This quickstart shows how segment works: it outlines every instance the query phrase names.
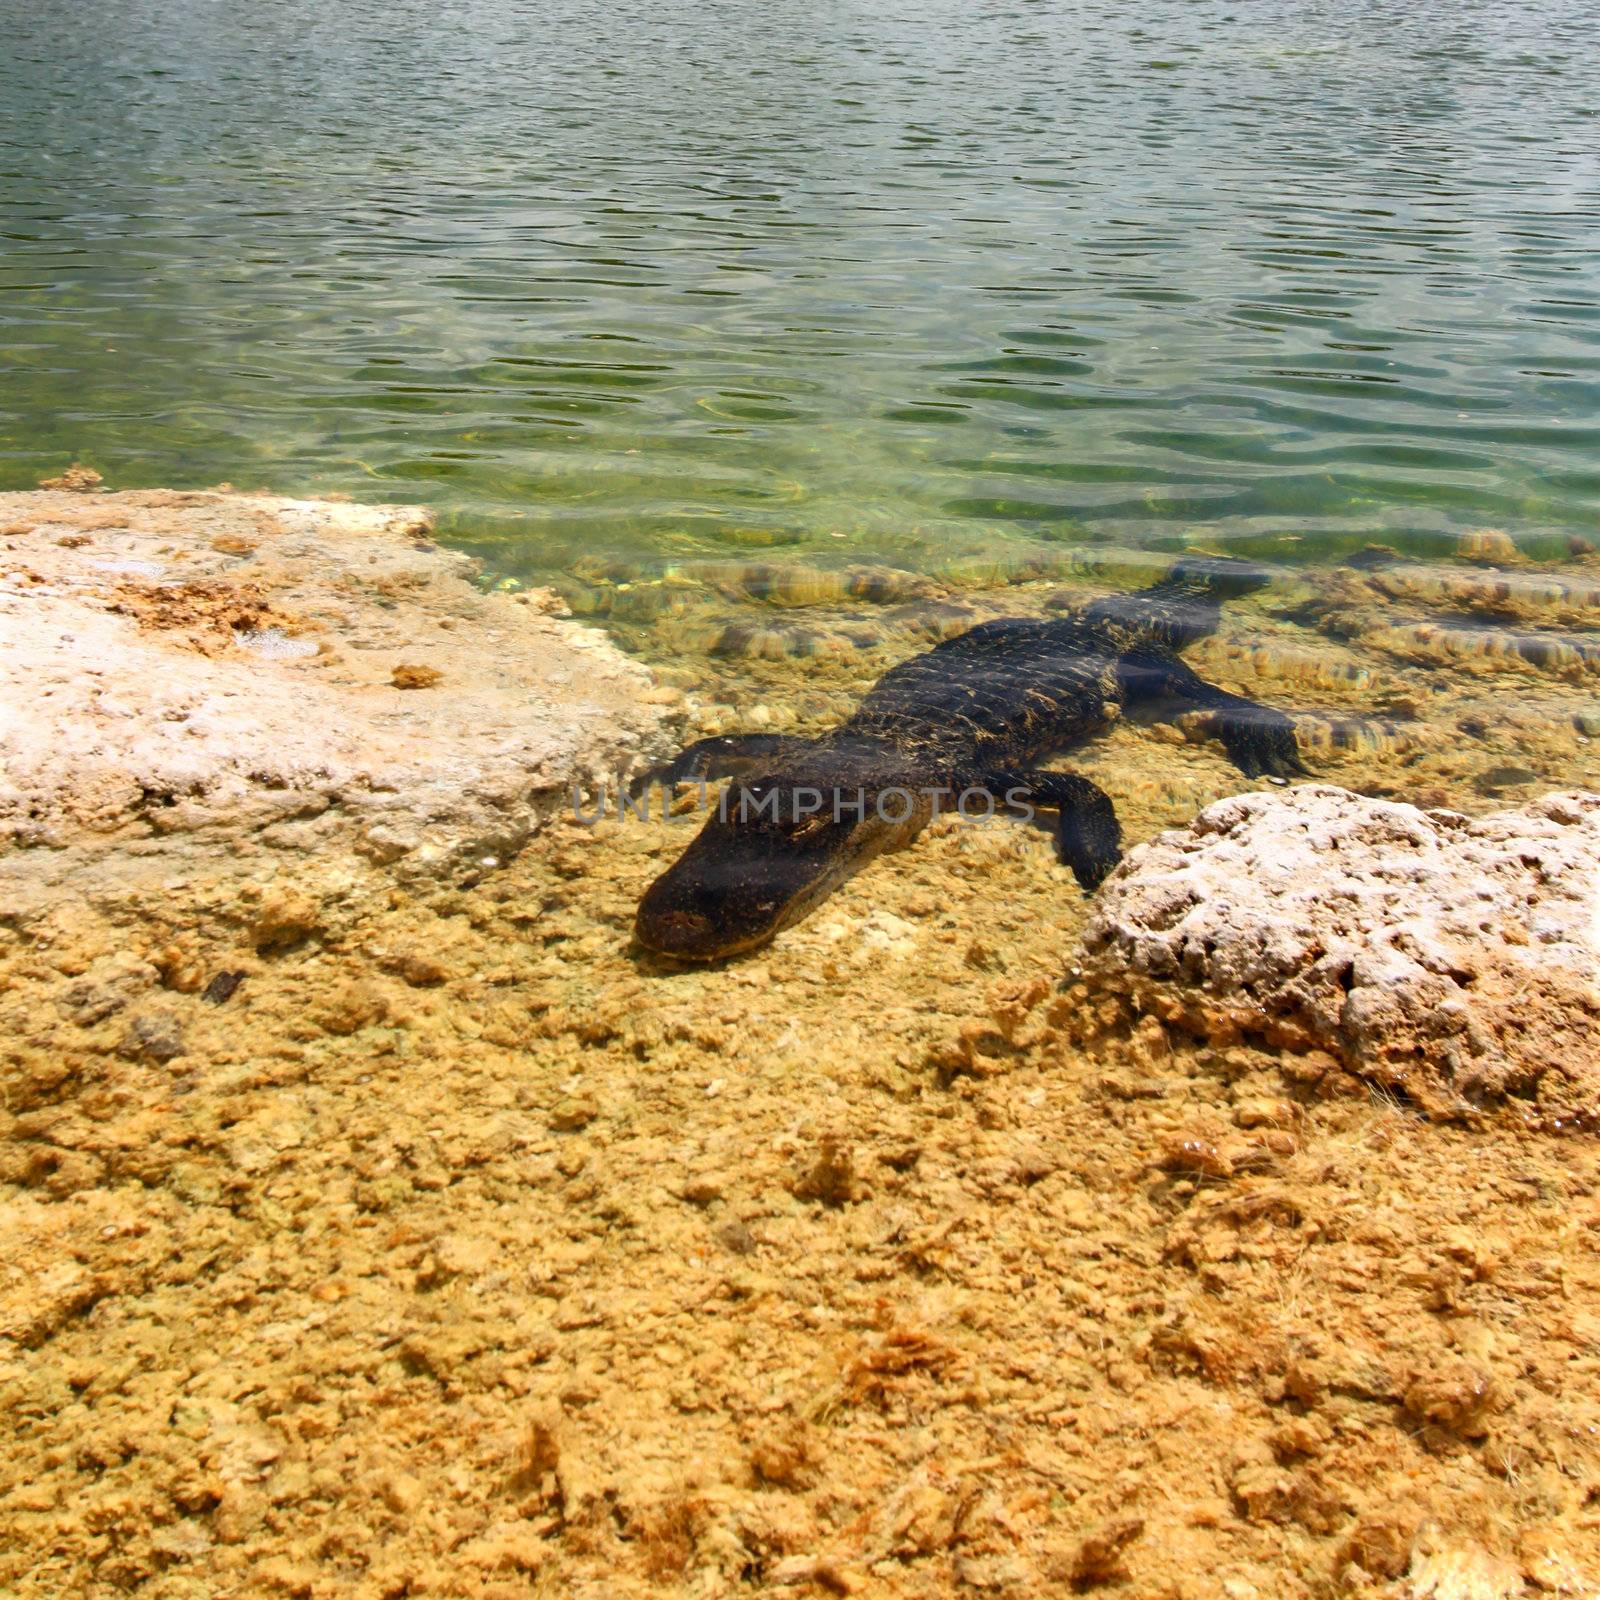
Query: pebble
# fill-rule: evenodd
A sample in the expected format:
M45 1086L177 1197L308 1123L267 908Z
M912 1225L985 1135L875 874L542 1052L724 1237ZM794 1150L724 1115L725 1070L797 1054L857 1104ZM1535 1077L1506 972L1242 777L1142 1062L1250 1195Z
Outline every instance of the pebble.
M144 1059L164 1064L186 1053L182 1027L176 1018L161 1013L132 1018L128 1031L118 1049L118 1054L126 1059Z
M584 1128L600 1114L597 1102L589 1095L564 1097L552 1107L547 1120L553 1131L570 1132Z
M1251 1129L1259 1127L1286 1127L1295 1120L1296 1110L1293 1102L1279 1098L1252 1098L1238 1103L1233 1110L1233 1120L1239 1128Z

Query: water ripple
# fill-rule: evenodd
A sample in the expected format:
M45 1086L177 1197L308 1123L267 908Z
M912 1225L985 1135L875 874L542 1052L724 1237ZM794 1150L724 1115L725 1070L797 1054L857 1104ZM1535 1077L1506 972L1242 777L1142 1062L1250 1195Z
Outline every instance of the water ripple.
M1412 539L1503 525L1525 549L1554 556L1596 525L1600 399L1600 15L1583 0L1481 0L1457 9L1160 0L1131 12L1106 0L899 0L861 9L555 0L536 9L496 0L83 0L69 29L38 5L0 0L8 51L0 63L0 481L19 486L80 457L121 483L235 481L435 500L453 532L509 572L555 574L599 550L646 563L767 546L871 551L893 536L927 566L992 542L1075 539L1163 549L1188 536L1258 538L1270 522L1303 560L1397 530Z

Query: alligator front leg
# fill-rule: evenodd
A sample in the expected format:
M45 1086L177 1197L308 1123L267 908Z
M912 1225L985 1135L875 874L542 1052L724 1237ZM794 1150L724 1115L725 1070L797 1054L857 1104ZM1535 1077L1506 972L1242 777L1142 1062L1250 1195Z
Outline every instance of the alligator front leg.
M1208 712L1211 731L1220 740L1234 764L1248 777L1269 776L1284 778L1309 775L1299 756L1292 720L1282 712L1211 685L1180 660L1174 658L1139 658L1123 663L1131 698L1164 697L1178 700L1187 707Z
M629 794L636 798L653 782L670 789L679 784L716 781L723 778L747 775L758 765L797 741L783 736L749 733L707 737L689 745L670 761L659 764L630 779Z
M1098 785L1080 775L1048 771L1024 773L996 773L987 780L990 791L1000 802L1057 811L1056 842L1058 858L1070 867L1084 893L1093 893L1121 859L1121 830L1112 801Z

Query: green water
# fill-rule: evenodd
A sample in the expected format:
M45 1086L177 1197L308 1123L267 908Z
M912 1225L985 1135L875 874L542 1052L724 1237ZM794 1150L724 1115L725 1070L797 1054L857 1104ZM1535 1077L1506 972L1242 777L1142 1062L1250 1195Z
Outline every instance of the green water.
M544 577L598 562L660 563L694 555L883 560L922 570L1039 541L1247 549L1292 561L1322 559L1378 538L1412 554L1447 555L1462 531L1499 526L1541 559L1600 529L1600 15L1587 0L1421 6L1196 0L894 0L889 4L551 0L84 0L71 11L0 1L0 485L18 488L80 459L118 485L216 483L431 502L450 537L485 553L497 573Z

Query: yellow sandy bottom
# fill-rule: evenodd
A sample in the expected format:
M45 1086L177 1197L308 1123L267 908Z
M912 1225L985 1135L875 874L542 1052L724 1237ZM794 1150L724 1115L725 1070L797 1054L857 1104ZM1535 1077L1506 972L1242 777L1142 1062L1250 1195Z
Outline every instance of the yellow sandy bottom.
M0 937L4 1086L0 1288L0 1584L18 1596L728 1595L771 1590L893 1596L1106 1592L1164 1600L1365 1594L1468 1599L1600 1589L1600 1177L1592 1141L1530 1133L1509 1109L1472 1126L1430 1124L1317 1055L1286 1057L1073 1015L1066 992L1085 903L1043 834L1012 823L938 823L909 851L880 860L762 955L723 967L672 971L629 949L637 896L687 839L686 823L557 821L508 867L452 887L406 888L370 862L324 854L163 882L158 855ZM1574 731L1593 684L1486 668L1457 679L1256 619L1190 653L1199 671L1278 703L1327 713L1301 733L1319 778L1435 805L1600 784L1595 748ZM1241 786L1216 747L1166 727L1123 725L1074 763L1113 793L1133 842ZM847 704L869 666L747 662L677 666L711 730L763 707L772 726L821 726Z
M764 955L720 969L667 971L628 950L635 899L686 837L682 824L564 823L479 884L412 895L355 861L71 904L2 949L10 1111L0 1277L0 1395L7 1436L1 1581L19 1595L731 1594L780 1584L863 1595L1043 1594L1124 1582L1121 1593L1206 1599L1350 1592L1461 1596L1592 1592L1599 1579L1600 1212L1593 1144L1524 1133L1510 1112L1471 1128L1429 1125L1320 1058L1287 1058L1167 1036L1153 1020L1072 1049L1059 1002L1084 903L1042 834L1011 824L939 824L910 851L881 860ZM1133 839L1238 786L1217 751L1121 728L1084 765L1118 794ZM228 1000L203 998L217 974L244 973Z

